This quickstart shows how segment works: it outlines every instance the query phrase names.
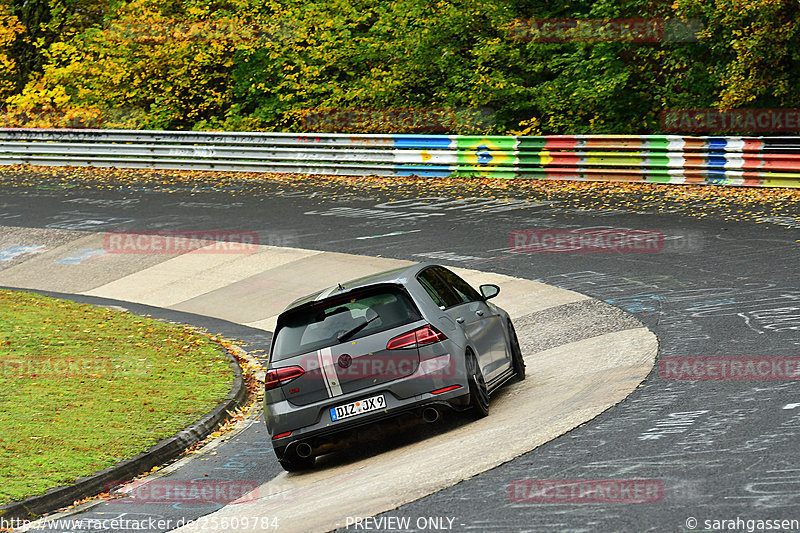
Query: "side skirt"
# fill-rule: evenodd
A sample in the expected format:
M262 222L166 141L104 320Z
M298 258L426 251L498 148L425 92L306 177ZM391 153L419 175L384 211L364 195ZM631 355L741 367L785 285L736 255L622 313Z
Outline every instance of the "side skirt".
M509 368L504 372L500 375L495 378L489 383L487 383L487 387L490 394L499 388L514 377L515 375L513 368Z

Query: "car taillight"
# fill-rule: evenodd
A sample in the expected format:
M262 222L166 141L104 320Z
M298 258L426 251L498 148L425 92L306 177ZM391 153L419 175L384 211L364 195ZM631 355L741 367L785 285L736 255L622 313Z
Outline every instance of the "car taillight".
M461 385L453 385L451 386L450 386L431 391L431 394L437 395L446 392L460 388L461 388Z
M426 345L442 341L448 339L445 335L434 327L430 325L426 325L416 329L393 338L388 343L386 348L389 350L404 349L408 349Z
M303 368L298 366L289 367L270 370L266 373L265 382L265 390L270 390L278 387L298 377L302 376L305 372Z

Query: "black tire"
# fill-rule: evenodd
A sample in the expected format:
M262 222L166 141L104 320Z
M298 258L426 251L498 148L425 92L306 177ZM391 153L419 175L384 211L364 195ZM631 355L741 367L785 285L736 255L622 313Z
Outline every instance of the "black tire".
M467 373L468 377L471 409L476 418L482 418L488 416L489 412L489 397L488 388L481 370L475 356L471 351L467 351L465 356Z
M312 469L315 463L315 457L313 456L303 458L292 452L290 452L283 455L284 456L278 460L283 469L288 472L297 472Z
M521 381L525 379L525 365L515 328L510 320L508 323L508 333L510 342L510 346L512 358L512 364L517 380Z

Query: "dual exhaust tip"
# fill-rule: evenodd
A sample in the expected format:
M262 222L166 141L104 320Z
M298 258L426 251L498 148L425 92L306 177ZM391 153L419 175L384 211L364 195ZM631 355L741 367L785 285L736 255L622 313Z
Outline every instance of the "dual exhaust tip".
M438 409L434 407L425 407L422 412L422 417L425 422L432 423L438 421L441 415ZM306 442L301 442L296 445L295 450L297 456L304 459L312 456L314 452L312 446Z
M313 449L307 442L302 442L297 445L295 449L295 453L301 458L306 458L310 457L313 453Z
M425 422L429 423L433 423L437 421L440 417L440 413L438 409L434 407L426 407L422 413L422 417Z

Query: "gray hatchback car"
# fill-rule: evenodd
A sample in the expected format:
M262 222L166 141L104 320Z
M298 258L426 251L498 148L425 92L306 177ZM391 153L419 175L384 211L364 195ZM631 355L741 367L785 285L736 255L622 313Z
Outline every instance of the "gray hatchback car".
M346 282L295 301L279 315L271 347L265 383L264 407L266 422L276 456L285 470L294 471L312 467L316 457L346 443L361 427L409 413L431 422L439 418L442 409L471 410L479 417L489 415L489 394L512 378L525 379L525 366L511 319L505 311L487 301L499 293L497 285L480 285L480 293L447 268L426 262Z

